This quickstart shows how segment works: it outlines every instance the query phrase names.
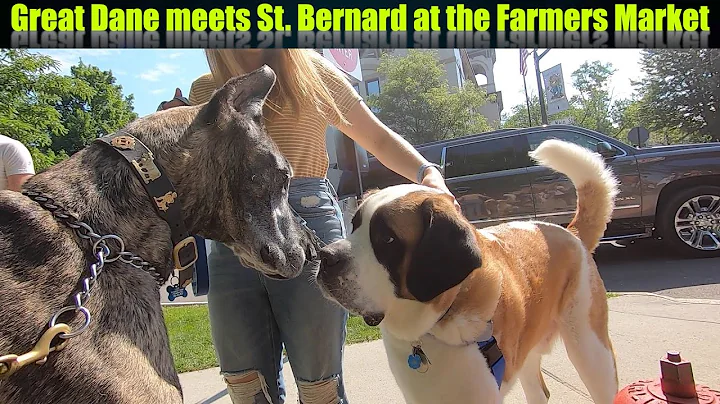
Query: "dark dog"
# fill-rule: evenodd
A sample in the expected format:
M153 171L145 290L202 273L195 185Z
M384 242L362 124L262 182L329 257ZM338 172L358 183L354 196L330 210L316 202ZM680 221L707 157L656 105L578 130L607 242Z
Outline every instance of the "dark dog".
M106 262L85 305L93 317L88 330L69 340L63 350L51 353L43 365L28 364L0 382L0 404L182 403L181 387L174 366L160 304L158 285L172 274L172 246L168 223L159 217L131 165L106 145L95 143L27 182L25 190L43 194L90 226L99 235L114 234L123 239L126 249L155 267L159 277L120 261ZM175 108L138 119L122 130L146 144L174 185L188 232L228 244L246 262L271 277L292 278L299 274L309 254L314 255L313 241L295 220L286 198L291 168L266 133L262 121L262 106L275 81L275 73L266 66L248 75L230 80L204 106ZM55 312L66 306L73 307L73 299L94 258L93 242L83 239L38 203L21 194L3 190L0 194L0 307L0 355L30 352ZM83 315L69 310L64 318L74 331L83 325ZM106 245L118 248L109 238Z

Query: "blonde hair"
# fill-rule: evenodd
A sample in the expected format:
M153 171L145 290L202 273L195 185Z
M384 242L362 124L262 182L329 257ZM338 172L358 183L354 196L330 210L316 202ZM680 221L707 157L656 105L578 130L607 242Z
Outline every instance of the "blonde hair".
M317 52L307 49L265 49L261 50L225 49L206 49L205 52L211 72L218 87L224 85L230 78L247 73L244 60L248 52L263 52L260 56L263 63L272 68L277 77L276 85L271 92L265 105L264 113L265 119L271 119L274 115L285 111L290 108L298 120L305 112L317 112L327 119L337 118L346 123L344 116L341 112L318 70L319 64L324 62Z

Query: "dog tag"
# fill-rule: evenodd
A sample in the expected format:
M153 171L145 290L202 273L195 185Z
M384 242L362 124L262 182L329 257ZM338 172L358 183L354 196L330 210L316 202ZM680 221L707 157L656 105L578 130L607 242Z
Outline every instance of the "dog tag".
M188 296L188 294L187 290L179 285L169 285L166 290L168 294L168 300L172 302L173 301L178 297L182 297L184 298Z
M416 370L421 373L425 373L429 368L430 363L427 357L423 351L420 346L413 346L413 351L408 357L408 365L411 369Z

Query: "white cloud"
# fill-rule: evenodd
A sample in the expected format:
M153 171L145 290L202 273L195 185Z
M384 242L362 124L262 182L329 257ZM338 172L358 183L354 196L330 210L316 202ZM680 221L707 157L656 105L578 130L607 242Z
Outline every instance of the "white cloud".
M171 64L165 63L158 63L151 69L145 72L138 75L139 78L147 81L159 81L162 76L172 74L177 71L177 66Z
M167 89L163 88L159 89L151 90L150 93L154 95L158 95L163 93L167 93L168 91Z
M169 60L170 59L174 59L179 58L187 55L186 54L185 52L175 52L168 55Z

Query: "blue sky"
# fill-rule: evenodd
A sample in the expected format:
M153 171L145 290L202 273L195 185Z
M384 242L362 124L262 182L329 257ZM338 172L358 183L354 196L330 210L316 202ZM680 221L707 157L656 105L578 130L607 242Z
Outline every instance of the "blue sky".
M135 96L134 106L137 113L142 116L154 112L160 102L171 98L176 87L180 88L186 97L193 79L209 71L202 49L37 49L33 51L50 55L60 62L62 73L69 73L70 67L81 59L87 64L95 65L104 70L112 70L124 92ZM633 91L630 85L630 79L637 79L641 73L638 63L640 54L637 49L552 49L540 62L541 71L561 63L566 84L570 96L576 93L571 87L570 74L584 62L590 60L598 60L612 63L617 71L610 84L615 97L628 97ZM496 89L503 92L504 112L509 112L512 106L524 103L523 82L519 70L519 55L517 49L498 49L496 63L494 69ZM532 93L538 92L531 59L529 69L527 79L528 90Z

